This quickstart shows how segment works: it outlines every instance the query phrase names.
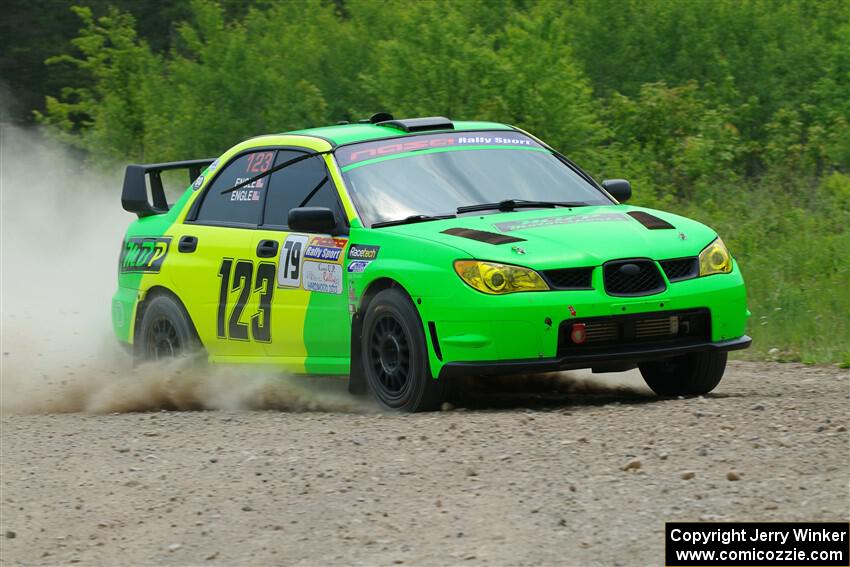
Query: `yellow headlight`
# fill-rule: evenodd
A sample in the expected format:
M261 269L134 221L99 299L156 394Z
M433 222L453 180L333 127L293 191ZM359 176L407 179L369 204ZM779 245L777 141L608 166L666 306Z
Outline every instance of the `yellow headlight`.
M454 263L455 270L462 279L472 287L484 293L491 294L503 294L528 291L538 291L549 290L548 286L538 273L533 270L522 267L497 263L468 260L459 260Z
M731 257L723 241L718 237L701 252L699 256L700 276L721 273L728 273L732 271L732 262Z

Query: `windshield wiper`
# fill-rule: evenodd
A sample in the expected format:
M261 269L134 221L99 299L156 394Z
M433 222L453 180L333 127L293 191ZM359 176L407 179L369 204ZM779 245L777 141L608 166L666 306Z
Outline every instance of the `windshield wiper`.
M517 199L509 199L498 202L470 205L458 207L456 212L459 214L470 212L490 210L511 211L520 208L545 208L568 207L575 207L588 206L588 204L583 202L536 201Z
M456 216L451 214L434 216L428 215L419 214L415 215L412 215L402 219L378 222L371 225L371 228L378 228L382 227L409 224L454 218Z

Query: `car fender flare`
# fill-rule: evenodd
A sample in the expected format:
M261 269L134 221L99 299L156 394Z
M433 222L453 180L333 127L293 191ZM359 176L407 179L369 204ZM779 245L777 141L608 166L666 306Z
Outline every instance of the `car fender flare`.
M141 297L135 310L135 319L133 325L133 349L138 348L138 341L134 339L138 336L140 326L144 316L145 309L149 300L161 295L168 296L176 302L182 310L188 322L190 329L201 348L205 348L196 329L194 322L185 305L176 293L165 286L155 285L139 293Z
M362 365L361 348L364 315L374 297L380 292L387 289L396 288L402 291L408 298L418 313L419 307L408 290L396 280L388 277L380 277L369 283L361 298L360 305L352 319L350 351L350 367L348 389L351 394L362 395L367 393L367 385ZM428 348L433 350L428 332L420 313L419 324L423 326L423 330Z

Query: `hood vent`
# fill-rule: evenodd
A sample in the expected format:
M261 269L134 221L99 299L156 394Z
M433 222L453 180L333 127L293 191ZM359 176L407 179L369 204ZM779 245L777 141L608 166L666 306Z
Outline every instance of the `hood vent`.
M496 245L518 242L524 241L526 239L474 229L461 228L452 228L442 231L442 233L469 239Z
M638 221L648 229L652 230L665 229L675 229L674 226L666 221L648 213L640 211L630 211L632 212L625 213Z

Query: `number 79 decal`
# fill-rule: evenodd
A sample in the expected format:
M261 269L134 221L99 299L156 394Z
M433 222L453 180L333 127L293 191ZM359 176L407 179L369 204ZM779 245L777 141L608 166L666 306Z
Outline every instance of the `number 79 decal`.
M279 267L277 277L277 282L279 286L288 287L300 287L301 283L301 261L309 239L307 235L289 235L284 242L280 252Z

